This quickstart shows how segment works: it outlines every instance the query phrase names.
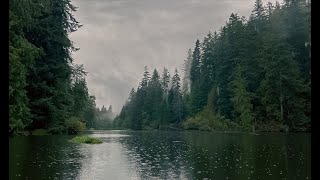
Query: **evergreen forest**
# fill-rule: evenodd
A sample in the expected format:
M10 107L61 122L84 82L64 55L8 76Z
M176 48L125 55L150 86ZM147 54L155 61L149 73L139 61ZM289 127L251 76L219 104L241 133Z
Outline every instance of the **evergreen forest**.
M184 60L182 73L175 69L171 75L166 67L159 72L156 68L150 72L146 66L140 83L137 88L132 88L128 98L119 114L113 122L114 126L138 130L145 129L187 129L228 131L226 130L245 131L310 131L311 125L310 119L311 113L311 43L310 16L311 2L303 0L286 0L282 3L268 3L264 5L261 0L256 0L250 17L247 19L236 14L231 14L226 24L217 31L209 32L202 40L197 39L193 48L189 49Z
M72 13L76 11L76 7L71 4L71 0L10 0L9 3L9 134L14 134L19 131L24 130L29 130L44 129L53 134L61 133L69 130L108 126L107 123L111 124L112 110L111 106L107 111L104 106L100 111L95 104L95 97L89 94L86 81L86 72L83 64L75 64L72 58L72 53L78 50L68 36L82 26L75 18Z

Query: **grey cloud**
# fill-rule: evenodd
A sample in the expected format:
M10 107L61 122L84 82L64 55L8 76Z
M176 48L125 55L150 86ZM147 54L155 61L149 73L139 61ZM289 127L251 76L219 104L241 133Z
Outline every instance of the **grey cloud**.
M75 15L78 21L85 25L81 28L70 35L71 39L80 50L73 55L75 63L84 64L86 69L89 73L87 78L88 86L90 93L96 96L96 102L99 107L112 104L114 110L118 112L127 98L132 87L136 88L142 77L144 66L148 65L150 74L156 67L161 74L163 67L167 67L172 74L176 66L182 76L182 61L186 58L188 49L193 47L195 41L198 37L201 41L205 35L210 31L218 31L220 27L224 25L231 13L236 13L242 16L248 17L253 7L254 0L74 0L73 4L79 8Z

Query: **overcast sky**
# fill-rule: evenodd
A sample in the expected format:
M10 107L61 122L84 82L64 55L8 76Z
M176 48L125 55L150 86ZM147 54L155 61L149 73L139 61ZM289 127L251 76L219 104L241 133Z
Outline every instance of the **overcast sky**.
M174 68L178 68L180 76L182 76L182 66L184 59L186 59L188 49L193 48L197 37L202 41L204 36L210 31L219 30L227 21L231 13L236 13L240 16L244 16L248 18L253 8L254 0L73 0L73 4L79 9L75 14L76 19L84 26L77 31L71 34L70 38L80 50L73 54L75 63L85 65L86 71L88 71L87 81L90 94L96 96L96 103L98 107L112 105L113 111L118 112L121 108L127 98L132 87L136 88L142 77L145 65L147 65L151 74L155 67L161 73L164 67L168 68L172 75ZM269 2L265 0L264 3Z

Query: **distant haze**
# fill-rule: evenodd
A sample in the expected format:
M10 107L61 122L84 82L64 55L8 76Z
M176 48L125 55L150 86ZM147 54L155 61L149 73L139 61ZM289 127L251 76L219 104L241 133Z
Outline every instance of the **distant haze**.
M73 54L75 63L84 64L87 72L88 72L87 81L90 93L96 97L96 104L100 109L104 104L107 108L111 104L114 112L118 113L127 98L132 87L136 88L142 77L145 65L147 65L151 74L155 67L161 74L163 67L167 67L172 75L175 66L177 68L181 77L183 60L186 59L188 49L193 48L197 37L201 42L210 29L211 32L217 31L226 23L231 13L237 13L240 17L244 16L248 19L253 7L255 0L73 0L73 4L79 8L75 15L76 19L84 26L76 32L70 35L71 39L80 50ZM263 1L265 5L269 1Z

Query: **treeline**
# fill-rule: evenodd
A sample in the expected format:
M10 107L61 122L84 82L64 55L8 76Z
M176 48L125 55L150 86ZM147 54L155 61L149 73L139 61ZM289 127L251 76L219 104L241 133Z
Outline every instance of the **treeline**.
M71 14L77 9L71 4L71 0L10 0L9 3L9 133L14 133L21 130L46 129L53 133L59 133L75 126L84 127L85 125L90 126L95 113L95 97L89 95L85 78L86 74L83 65L74 64L71 55L77 50L74 46L72 41L68 38L68 34L77 30L81 26Z
M145 66L145 71L143 75L143 78L139 85L136 91L132 87L128 100L122 108L120 113L114 120L114 127L130 128L135 130L144 129L150 129L159 128L160 125L165 126L171 124L178 125L185 117L186 113L184 111L187 109L184 106L185 103L182 103L182 94L180 88L180 77L176 68L173 75L171 79L169 72L165 67L162 73L162 78L159 73L155 68L151 77L149 72L147 66Z
M113 127L113 123L112 123L115 116L115 115L112 110L112 106L110 105L108 109L103 105L101 109L97 108L95 110L95 116L92 121L92 125L91 123L90 128L97 129L112 129Z
M278 1L274 5L269 2L265 7L260 0L256 0L249 20L232 13L228 22L218 32L210 33L201 41L197 40L193 49L188 51L188 56L184 63L184 75L182 81L182 88L180 88L180 78L176 69L169 86L169 74L165 68L161 78L155 69L151 78L146 68L142 81L136 91L132 89L129 98L114 122L114 126L136 129L158 128L162 126L171 126L182 127L186 129L215 130L228 130L232 129L248 131L256 130L269 131L279 131L283 130L300 131L310 130L311 126L310 120L311 108L311 63L310 59L311 47L310 12L311 2L303 0L285 0L281 5Z

